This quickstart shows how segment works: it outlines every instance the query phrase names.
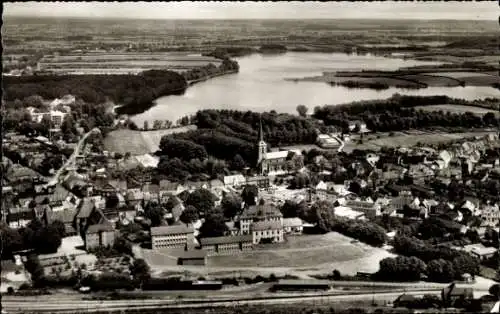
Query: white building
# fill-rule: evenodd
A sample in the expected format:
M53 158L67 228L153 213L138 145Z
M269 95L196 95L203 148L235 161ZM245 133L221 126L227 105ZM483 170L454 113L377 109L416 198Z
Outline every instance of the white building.
M251 227L252 236L253 240L253 244L266 243L275 243L284 241L283 233L283 226L282 221L259 221L252 224Z
M155 250L166 248L184 248L194 237L193 235L194 231L192 227L185 225L172 225L174 226L169 226L151 227L151 235L152 249Z

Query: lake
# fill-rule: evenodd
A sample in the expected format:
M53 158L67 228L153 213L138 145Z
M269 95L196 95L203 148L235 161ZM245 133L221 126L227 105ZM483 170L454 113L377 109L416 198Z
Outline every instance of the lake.
M474 87L470 86L449 88L437 87L415 90L407 90L395 88L379 91L368 89L350 89L321 82L300 82L286 81L285 78L297 78L321 75L325 71L354 70L368 69L381 70L395 70L401 67L407 67L419 65L435 65L440 63L436 62L408 60L369 55L351 55L336 53L289 52L284 54L274 55L265 55L257 54L236 58L240 66L240 73L215 78L194 85L188 88L184 94L161 97L157 99L156 105L145 112L131 117L138 126L142 127L144 120L152 121L156 119L175 121L183 116L193 114L202 109L226 109L260 111L267 111L274 110L278 112L296 113L296 107L300 104L306 105L311 113L315 106L329 104L339 104L362 100L375 99L385 99L396 93L411 95L444 95L471 100L488 97L500 97L500 91L491 87Z

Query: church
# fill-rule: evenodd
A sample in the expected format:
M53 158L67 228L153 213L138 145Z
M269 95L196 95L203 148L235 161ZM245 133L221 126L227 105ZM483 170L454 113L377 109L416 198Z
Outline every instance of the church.
M257 146L258 151L257 160L257 168L261 175L275 175L284 174L288 173L287 164L287 157L291 151L285 151L267 152L267 144L264 140L262 122L260 121L258 138L259 140Z

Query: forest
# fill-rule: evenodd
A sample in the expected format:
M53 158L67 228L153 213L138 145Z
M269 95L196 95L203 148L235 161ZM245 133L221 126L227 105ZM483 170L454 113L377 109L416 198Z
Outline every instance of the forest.
M467 105L480 107L489 109L498 110L498 100L494 99L487 99L480 101L473 101L471 102L459 99L455 99L445 96L403 96L396 94L390 98L383 100L375 100L355 102L349 104L337 105L328 105L321 107L315 107L313 116L317 119L322 120L325 125L332 125L347 130L350 121L360 120L365 122L369 130L376 132L397 131L413 129L421 129L431 127L459 127L468 128L497 127L500 123L500 119L493 113L487 113L482 117L469 112L462 114L439 111L425 111L421 109L414 109L418 106L425 106L445 104Z
M161 96L168 95L179 91L183 91L187 86L187 81L183 76L175 72L159 70L144 71L141 75L64 75L60 76L50 75L40 75L12 77L4 77L4 83L5 99L8 101L20 100L33 95L39 95L46 99L51 99L60 98L65 95L70 94L88 103L98 104L110 100L118 104L122 104L126 106L146 106L151 104L153 100Z

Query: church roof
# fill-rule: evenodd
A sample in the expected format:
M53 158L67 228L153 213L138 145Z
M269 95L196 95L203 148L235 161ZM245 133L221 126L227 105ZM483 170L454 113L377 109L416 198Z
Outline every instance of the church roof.
M265 159L279 159L286 158L288 156L289 152L287 151L279 151L277 152L268 152L265 157Z

